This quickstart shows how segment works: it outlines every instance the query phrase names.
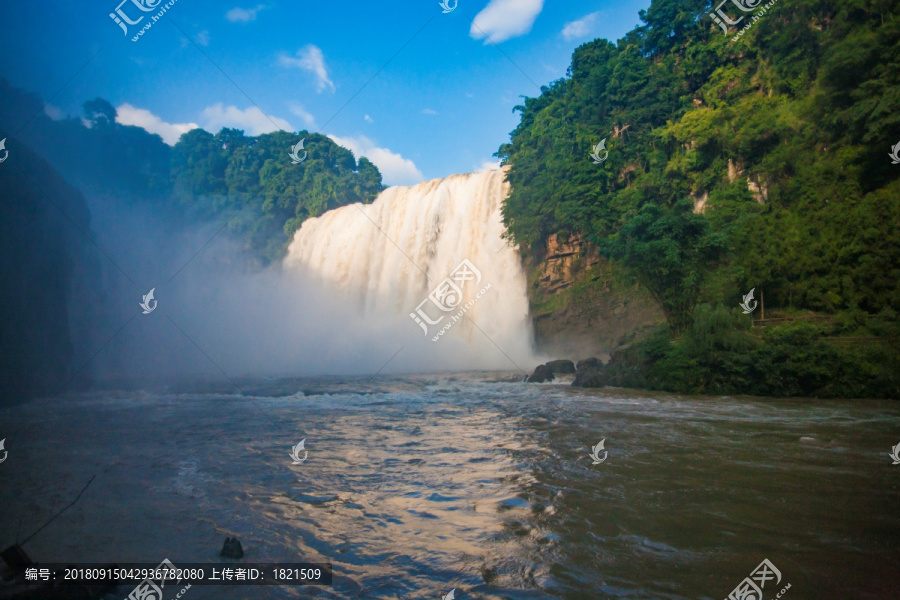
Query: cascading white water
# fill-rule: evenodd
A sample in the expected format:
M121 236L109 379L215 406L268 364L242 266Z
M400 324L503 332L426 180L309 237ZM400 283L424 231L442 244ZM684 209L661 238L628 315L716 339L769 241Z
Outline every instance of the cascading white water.
M479 346L500 349L504 355L531 356L531 334L525 276L517 249L502 238L501 206L509 191L502 170L490 170L429 181L411 187L388 187L371 205L352 204L305 221L291 243L284 263L287 268L308 271L334 284L356 298L364 315L404 315L404 334L442 342L451 338L462 341L471 349ZM443 286L445 304L456 308L446 312L429 299L429 294L449 278L465 259L476 269L469 280L458 278ZM433 322L443 317L438 324L419 325L415 317L419 307ZM453 297L454 282L462 291L462 299ZM452 322L445 335L438 336L438 332ZM467 307L463 318L451 318Z

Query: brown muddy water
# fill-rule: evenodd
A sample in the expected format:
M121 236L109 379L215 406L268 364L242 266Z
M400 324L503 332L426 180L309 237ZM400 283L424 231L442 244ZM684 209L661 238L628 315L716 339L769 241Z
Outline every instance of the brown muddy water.
M96 478L78 503L25 545L34 559L49 562L229 562L217 555L226 535L240 538L249 562L331 562L335 573L333 587L191 587L183 600L316 597L328 598L439 599L454 588L456 600L512 598L724 600L766 558L782 576L764 583L763 599L897 599L900 595L900 469L888 455L900 439L900 404L887 401L674 396L661 393L514 383L510 375L470 373L451 375L240 382L242 394L210 388L71 394L0 411L0 434L10 455L0 468L0 547L21 539L72 500L93 474ZM292 465L291 447L305 437L308 460ZM595 466L588 453L604 438L606 459ZM125 598L128 588L108 597Z

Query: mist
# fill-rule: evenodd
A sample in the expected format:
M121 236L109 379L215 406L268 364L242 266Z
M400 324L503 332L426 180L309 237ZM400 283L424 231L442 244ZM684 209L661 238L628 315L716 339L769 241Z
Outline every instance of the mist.
M83 366L101 386L177 382L196 378L233 380L238 378L451 371L456 370L514 370L531 368L534 362L526 337L510 347L508 335L494 345L491 320L478 318L477 305L467 315L473 322L455 326L434 342L435 330L426 335L409 316L418 301L404 306L387 298L374 302L365 300L353 286L343 288L311 269L277 264L261 269L228 230L228 219L202 226L184 227L175 217L152 209L146 204L129 204L107 194L89 196L96 263L100 264L100 276L89 282L84 276L75 281L69 310L72 317L76 368ZM145 315L139 303L152 288L157 306ZM421 301L429 292L424 275L420 274ZM399 250L393 247L389 261L407 260ZM83 300L100 296L99 306L83 307ZM90 327L86 327L84 313L90 314ZM84 287L100 284L100 291Z

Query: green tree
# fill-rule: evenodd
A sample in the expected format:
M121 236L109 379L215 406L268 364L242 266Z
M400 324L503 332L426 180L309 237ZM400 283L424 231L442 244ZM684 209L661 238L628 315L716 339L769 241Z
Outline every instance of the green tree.
M725 254L726 246L724 235L711 231L707 217L693 213L691 201L681 201L670 207L648 204L642 207L638 214L626 222L618 233L601 242L601 248L608 256L617 260L636 277L661 307L673 332L678 335L691 326L693 313L705 277L719 262Z
M116 123L117 112L115 108L107 101L101 98L97 98L83 103L83 111L86 120L95 126L108 126Z
M248 138L241 130L225 129L214 135L198 129L184 134L172 151L172 180L180 205L200 219L227 218L231 229L263 263L281 260L294 233L307 218L319 216L329 210L352 203L370 203L384 188L379 170L366 158L356 159L351 151L336 144L326 136L305 131L291 133L279 131ZM306 160L294 165L288 153L303 138Z

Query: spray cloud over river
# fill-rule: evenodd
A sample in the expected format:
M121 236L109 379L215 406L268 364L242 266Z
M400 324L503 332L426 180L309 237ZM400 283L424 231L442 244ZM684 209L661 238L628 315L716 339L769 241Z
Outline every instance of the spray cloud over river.
M75 339L79 365L87 363L96 381L156 380L203 377L334 375L470 369L527 370L534 366L524 275L517 250L502 238L501 205L509 189L500 170L494 170L384 190L372 205L349 205L308 220L295 235L284 263L261 271L247 264L245 254L219 223L202 228L179 230L167 227L168 219L140 206L119 207L105 198L89 195L98 241L117 262L117 266L98 258L109 308ZM428 334L408 316L465 260L476 268L481 280L464 282L462 299L452 312L443 313L427 302L431 317L444 316L439 325L428 325ZM138 301L153 287L159 306L152 314L135 314ZM431 339L467 304L472 305L436 343ZM81 292L75 298L76 309L92 301ZM77 286L82 290L94 289L93 283Z

